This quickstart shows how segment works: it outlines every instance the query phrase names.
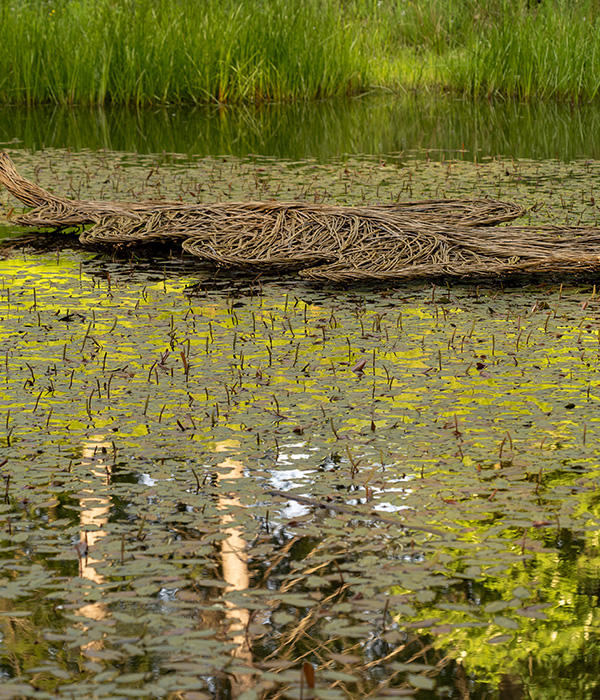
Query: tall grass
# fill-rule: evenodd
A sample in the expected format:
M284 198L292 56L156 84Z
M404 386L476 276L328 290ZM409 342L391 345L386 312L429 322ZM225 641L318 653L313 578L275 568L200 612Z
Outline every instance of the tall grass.
M3 0L0 4L0 103L127 104L275 101L341 96L371 90L445 89L475 96L501 94L529 98L536 96L578 99L595 99L600 86L600 21L597 0L442 0L198 0Z
M6 102L117 103L187 102L314 98L352 93L365 84L368 58L360 39L343 20L343 12L335 3L306 0L299 4L290 0L114 0L57 0L50 2L13 0L12 9L3 1L0 16L0 100Z
M483 35L472 37L462 54L449 61L449 85L476 97L500 94L523 99L550 98L590 101L598 97L600 86L600 6L594 0L584 1L543 0L540 4L505 3L502 21L492 24Z

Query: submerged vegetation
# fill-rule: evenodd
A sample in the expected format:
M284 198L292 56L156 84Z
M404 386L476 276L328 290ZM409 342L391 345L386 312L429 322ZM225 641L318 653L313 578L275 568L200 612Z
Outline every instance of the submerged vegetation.
M206 0L200 3L189 0L50 0L43 2L15 1L0 7L0 101L5 103L134 104L264 101L319 98L359 94L375 89L402 91L418 88L445 89L472 96L507 95L521 98L542 97L588 101L597 97L600 84L600 12L593 0L544 0L540 3L508 0L392 0L383 3L370 0L309 0L299 3L288 0Z

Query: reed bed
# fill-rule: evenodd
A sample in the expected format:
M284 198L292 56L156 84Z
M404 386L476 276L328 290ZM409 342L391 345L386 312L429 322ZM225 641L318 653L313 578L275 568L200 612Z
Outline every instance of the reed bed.
M475 96L499 94L532 97L594 99L600 84L600 11L594 0L436 0L375 2L371 0L309 0L299 3L288 0L206 0L200 3L189 0L51 0L47 2L16 1L0 4L0 63L5 69L0 77L0 103L131 104L280 101L351 95L375 89L402 91L413 88L444 89Z
M11 67L0 78L0 101L9 103L130 104L228 102L314 98L344 95L361 89L367 83L368 50L336 2L273 0L259 3L248 0L206 0L200 3L189 0L59 0L37 3L15 0L10 9L7 3L0 3L0 65Z
M476 97L502 95L524 99L536 98L582 100L588 101L597 98L600 87L600 8L597 3L584 1L568 2L543 0L539 3L514 4L507 14L511 21L502 21L490 24L483 37L472 37L459 57L449 61L451 76L449 80L454 89Z

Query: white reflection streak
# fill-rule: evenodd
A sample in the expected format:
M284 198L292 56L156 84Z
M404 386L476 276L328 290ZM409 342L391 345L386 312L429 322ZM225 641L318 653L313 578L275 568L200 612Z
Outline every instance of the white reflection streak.
M80 517L80 540L77 550L80 557L80 576L98 585L104 582L105 578L98 573L94 565L100 561L87 554L106 533L103 527L107 524L110 507L109 498L94 496L94 488L82 489L82 494L91 494L80 497L81 512ZM94 436L84 445L82 459L82 466L90 466L90 471L93 476L105 480L110 471L102 458L103 450L107 451L111 444L103 441L103 436ZM95 621L105 619L107 613L105 603L90 603L78 609L77 614ZM81 650L102 648L103 644L102 640L96 640L82 645ZM91 531L87 530L90 526L94 527Z
M228 525L234 520L233 511L243 506L234 495L223 495L218 498L218 508L225 511L220 519L223 530L228 536L221 541L221 558L223 577L228 584L224 592L248 590L250 582L246 544L240 528ZM233 656L244 661L251 667L253 659L247 632L250 621L250 610L238 607L233 601L226 600L225 616L231 638L235 646L232 651ZM218 465L229 470L218 474L218 481L243 478L243 463L227 458ZM234 697L253 686L254 680L250 674L232 674L232 693Z

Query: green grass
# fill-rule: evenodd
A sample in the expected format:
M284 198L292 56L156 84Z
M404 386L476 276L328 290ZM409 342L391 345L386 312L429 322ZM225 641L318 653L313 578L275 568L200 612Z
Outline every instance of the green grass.
M50 3L21 3L17 0L18 11L9 10L4 2L0 17L0 65L3 69L0 81L0 99L5 102L124 103L188 102L258 100L328 97L352 93L365 83L366 54L336 5L309 0L302 3L274 0L266 2L215 0L60 0Z
M16 0L0 3L0 103L132 104L275 101L336 97L374 90L442 89L475 96L501 95L586 100L596 98L600 84L600 12L594 0L544 0L539 4L516 0L254 0Z
M449 82L453 88L474 96L490 96L498 94L524 99L541 98L569 99L575 101L588 101L597 98L600 86L600 5L591 1L569 3L556 0L549 2L545 1L533 8L517 3L508 8L505 20L491 25L481 37L474 36L457 58L450 62Z

